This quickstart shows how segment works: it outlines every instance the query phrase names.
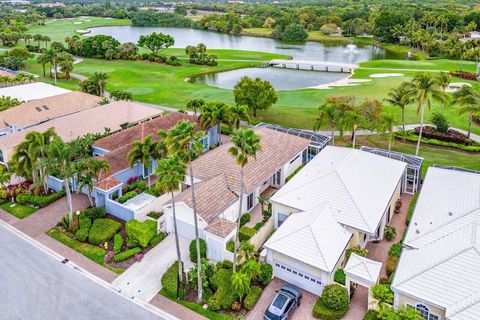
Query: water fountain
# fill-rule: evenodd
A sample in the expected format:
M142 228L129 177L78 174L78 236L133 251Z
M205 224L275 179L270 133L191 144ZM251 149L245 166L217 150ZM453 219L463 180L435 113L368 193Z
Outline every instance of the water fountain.
M346 49L345 51L349 53L355 53L356 51L357 46L355 44L351 43L349 43L348 45L347 43Z

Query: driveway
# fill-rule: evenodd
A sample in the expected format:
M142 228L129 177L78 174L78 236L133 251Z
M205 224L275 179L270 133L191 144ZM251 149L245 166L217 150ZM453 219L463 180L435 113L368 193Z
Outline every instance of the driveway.
M145 255L141 262L136 262L122 274L111 283L122 293L131 298L136 297L148 302L161 290L161 278L167 270L177 259L175 244L175 238L174 234L170 234L161 242ZM192 264L189 259L189 245L190 241L179 236L180 244L180 249L183 261L187 270Z
M277 278L274 278L263 291L261 296L259 300L253 309L246 316L245 320L254 320L263 319L264 312L270 304L276 293L286 282ZM317 320L312 315L313 306L318 298L319 297L302 289L302 294L303 296L301 304L294 312L292 317L289 319L296 320Z

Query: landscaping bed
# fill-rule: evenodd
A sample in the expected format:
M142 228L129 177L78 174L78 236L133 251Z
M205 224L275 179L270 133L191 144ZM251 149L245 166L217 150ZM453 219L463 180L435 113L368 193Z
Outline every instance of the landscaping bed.
M157 234L157 222L149 220L142 223L136 220L130 220L126 222L106 213L104 207L86 208L80 215L74 215L73 220L69 223L67 215L52 229L48 233L51 237L61 242L99 264L115 272L120 273L131 266L134 263L141 260L146 253L165 238L165 234L162 232Z
M7 202L0 205L0 208L11 214L19 219L21 219L25 218L29 216L38 210L37 208L29 207L31 206L26 206L19 204L15 202Z

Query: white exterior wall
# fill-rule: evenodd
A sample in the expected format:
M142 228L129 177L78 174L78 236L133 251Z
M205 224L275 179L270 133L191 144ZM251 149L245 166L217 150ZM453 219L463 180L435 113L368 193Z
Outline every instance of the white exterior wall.
M401 293L395 292L394 297L394 305L397 309L398 308L402 306L409 305L414 307L418 304L421 304L429 308L430 313L439 316L440 320L446 320L445 315L446 311L445 308L442 308L419 299L406 295Z
M291 163L290 162L286 163L283 167L282 174L282 186L285 182L285 179L291 174L299 167L302 165L303 161L303 151L296 156L290 160L291 162L294 158L295 160ZM299 156L298 157L296 160L295 157Z

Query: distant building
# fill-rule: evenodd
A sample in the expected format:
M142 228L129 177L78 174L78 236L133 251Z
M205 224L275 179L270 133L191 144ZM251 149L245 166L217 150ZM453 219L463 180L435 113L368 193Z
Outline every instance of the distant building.
M4 5L10 5L14 6L19 5L17 6L24 5L30 5L30 1L24 0L4 0L6 1L1 1L1 4Z
M60 2L51 2L47 3L42 3L37 5L42 8L61 7L65 7L66 5L64 3Z

